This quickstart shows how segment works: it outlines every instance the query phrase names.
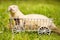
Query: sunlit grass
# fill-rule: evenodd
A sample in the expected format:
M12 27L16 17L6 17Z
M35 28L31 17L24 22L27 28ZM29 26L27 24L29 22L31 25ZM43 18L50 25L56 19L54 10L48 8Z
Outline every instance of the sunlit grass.
M11 31L10 31L7 29L9 20L8 21L9 17L9 12L7 10L9 5L16 4L22 12L22 13L26 15L27 14L33 14L31 13L38 14L42 14L50 18L51 18L55 19L53 20L56 26L57 24L57 27L60 26L60 3L59 2L55 2L51 1L52 2L46 1L48 2L42 1L43 2L39 1L4 1L0 2L0 31L3 31L3 33L0 33L0 40L12 40L12 35ZM23 32L15 34L14 33L14 37L13 40L60 40L60 35L59 35L55 33L51 33L51 35L40 35L34 32ZM4 30L1 29L4 28Z

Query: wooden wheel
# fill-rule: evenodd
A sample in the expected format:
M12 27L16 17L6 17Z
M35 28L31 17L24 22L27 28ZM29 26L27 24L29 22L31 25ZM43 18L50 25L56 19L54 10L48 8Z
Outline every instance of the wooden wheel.
M38 29L38 34L50 34L51 32L52 31L48 28L46 27L42 27Z

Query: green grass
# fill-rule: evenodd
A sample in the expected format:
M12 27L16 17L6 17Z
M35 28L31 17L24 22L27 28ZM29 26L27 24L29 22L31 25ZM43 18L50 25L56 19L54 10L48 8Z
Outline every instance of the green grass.
M3 31L3 33L0 33L0 40L12 40L12 35L11 31L6 28L10 27L8 26L9 20L8 21L9 17L9 12L7 10L9 5L15 4L18 5L19 9L21 10L23 14L33 14L31 13L38 14L42 14L50 18L53 18L53 20L55 24L59 29L60 27L59 28L60 24L60 5L59 1L0 1L0 32ZM22 32L20 33L14 34L14 40L60 40L60 35L59 35L55 33L51 33L51 35L40 35L34 32ZM1 29L4 28L4 30Z

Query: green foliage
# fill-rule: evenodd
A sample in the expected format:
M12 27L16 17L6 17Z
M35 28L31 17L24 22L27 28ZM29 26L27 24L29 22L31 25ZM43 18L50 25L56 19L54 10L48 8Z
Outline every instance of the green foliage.
M18 5L19 9L21 10L23 14L33 14L31 13L38 14L42 14L50 18L53 18L54 23L58 26L56 27L60 26L60 3L55 1L0 1L0 32L2 31L4 33L0 33L0 39L1 40L12 40L12 34L10 30L9 30L6 28L10 26L8 26L9 20L9 14L8 10L7 12L8 6L13 4ZM14 36L14 40L60 40L60 35L58 35L54 33L53 33L50 35L40 35L36 33L32 32L23 32L19 33L13 35ZM3 31L3 29L4 29L4 30Z

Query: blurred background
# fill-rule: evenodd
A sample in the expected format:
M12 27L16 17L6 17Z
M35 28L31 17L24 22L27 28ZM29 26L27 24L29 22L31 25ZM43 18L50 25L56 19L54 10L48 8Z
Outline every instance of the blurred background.
M26 15L27 14L33 14L31 13L37 14L41 14L53 19L53 21L58 28L60 28L60 0L0 0L0 40L12 40L12 34L10 30L8 30L9 25L8 27L9 19L9 14L10 14L7 10L10 5L17 5L21 11L22 13ZM23 32L21 33L15 34L14 36L14 40L60 40L60 35L59 35L55 33L51 33L51 35L50 36L46 35L38 35L37 33L33 32L34 33L30 32Z

